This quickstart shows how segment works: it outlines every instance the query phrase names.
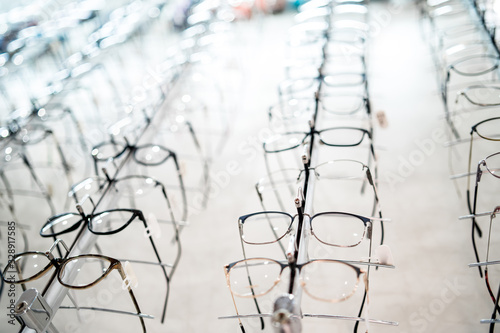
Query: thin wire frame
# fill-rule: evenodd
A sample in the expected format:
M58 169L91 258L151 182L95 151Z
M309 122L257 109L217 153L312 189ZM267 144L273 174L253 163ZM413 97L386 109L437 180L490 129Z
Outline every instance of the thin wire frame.
M337 247L354 247L360 244L366 236L370 236L373 220L376 218L369 218L354 214L343 212L322 212L311 216L304 214L304 215L310 218L311 233L318 241L326 245ZM252 245L260 245L271 244L279 241L293 231L293 222L298 215L293 216L285 212L273 211L264 211L241 216L238 220L238 225L240 234L240 238L244 243ZM339 217L348 217L360 221L363 225L363 231L360 235L359 240L353 243L347 244L339 244L326 241L317 235L314 231L313 224L314 226L314 220L329 215ZM262 215L263 219L267 220L270 229L273 234L273 239L260 242L251 241L247 240L245 233L245 223L252 223L247 219L258 218ZM279 216L289 221L288 226L284 233L279 234L277 233L278 227L271 221L270 216Z
M273 259L265 258L249 258L234 262L225 266L226 281L231 293L239 297L246 298L254 298L266 295L281 281L281 276L285 268L290 267L288 263L284 263ZM247 273L249 267L259 265L271 265L274 264L280 267L279 272L269 288L265 288L264 292L256 293L255 294L254 289L251 285L250 287L253 291L248 294L240 294L234 291L231 281L231 271L242 266L245 268ZM297 264L296 267L300 273L303 268L314 263L322 263L337 264L350 270L352 270L356 277L353 289L341 298L328 299L312 294L307 288L307 284L301 277L300 283L306 293L312 298L318 300L332 303L336 303L344 301L350 298L355 292L359 283L359 278L363 273L365 277L365 285L368 289L368 285L366 282L366 272L358 267L350 264L343 261L330 259L315 259L302 264Z

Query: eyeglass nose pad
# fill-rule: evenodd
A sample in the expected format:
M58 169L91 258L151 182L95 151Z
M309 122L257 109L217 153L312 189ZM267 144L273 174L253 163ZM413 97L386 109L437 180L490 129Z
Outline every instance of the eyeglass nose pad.
M375 255L378 259L380 264L387 265L394 265L394 261L391 249L388 245L383 244L383 245L378 246L375 250Z
M492 213L492 218L495 218L497 213L500 213L500 206L496 206Z

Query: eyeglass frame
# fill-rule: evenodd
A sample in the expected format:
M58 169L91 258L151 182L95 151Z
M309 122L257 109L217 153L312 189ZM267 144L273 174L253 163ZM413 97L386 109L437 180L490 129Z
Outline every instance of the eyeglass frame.
M371 216L370 218L355 214L344 212L321 212L313 215L312 216L306 213L302 215L309 217L309 223L311 234L320 242L326 245L337 247L348 248L358 246L366 237L371 240L373 221L379 219ZM250 245L263 245L272 244L278 242L293 231L292 225L294 224L295 218L299 216L298 214L292 215L286 212L274 211L263 211L261 212L257 212L241 216L238 219L238 225L241 241ZM318 237L313 231L312 222L314 218L328 214L343 215L357 218L363 222L365 229L360 241L358 243L351 245L345 245L331 244L321 240ZM243 227L245 220L253 216L259 215L262 214L279 214L287 216L290 218L290 223L286 232L275 240L267 242L258 243L245 241L243 231Z
M370 149L374 157L375 155L372 140L372 135L370 131L366 129L358 127L343 126L339 127L333 127L320 130L311 129L309 132L287 132L273 138L277 138L281 136L296 134L303 134L304 137L299 144L294 145L288 148L277 150L266 150L266 144L269 140L263 143L264 151L267 153L277 153L294 149L304 144L307 138L314 134L318 134L320 138L320 142L326 146L337 147L352 147L360 145L364 138L366 134L370 140ZM343 145L337 144L331 144L324 142L321 137L321 133L332 130L338 130L336 129L343 130L345 129L350 130L356 130L364 133L361 139L358 143L354 144Z
M365 274L365 283L367 278L366 276L366 272L358 267L353 265L349 262L340 260L330 259L313 259L301 264L290 264L289 262L285 263L273 259L267 258L258 257L254 258L250 258L244 259L228 264L224 266L227 284L231 293L237 296L244 298L256 298L268 294L281 280L281 275L286 267L298 269L299 275L303 267L309 264L317 262L324 262L337 263L349 266L351 268L356 272L357 278L356 286L351 294L346 298L327 302L334 303L343 301L349 299L353 295L356 290L359 283L359 278L361 274ZM244 262L251 261L254 260L264 260L276 263L276 264L280 265L281 269L277 279L274 283L272 287L266 292L262 294L255 295L252 290L252 296L244 296L234 292L231 287L230 280L230 272L233 267L238 264ZM313 299L325 301L325 300L312 295L304 288L307 294L313 298ZM301 281L302 288L305 284L305 282ZM368 283L366 283L366 288L368 288Z
M67 288L81 290L91 288L100 282L111 273L112 270L117 269L123 281L127 281L127 276L122 266L121 261L107 256L95 254L85 254L67 258L55 258L51 252L52 250L58 242L57 240L52 246L50 250L46 252L36 251L29 251L17 254L10 260L8 262L2 273L2 279L4 282L17 284L21 284L39 279L49 271L52 267L56 268L54 274L61 285ZM61 273L68 262L79 258L94 258L103 259L109 262L110 265L105 273L95 281L88 285L84 286L73 286L62 282ZM6 274L3 273L8 271L11 266L15 268L14 263L17 258L30 254L41 255L45 257L49 260L49 264L38 273L30 278L17 281L11 281L5 278ZM146 333L146 328L138 302L129 284L126 284L128 291L138 315L144 333Z

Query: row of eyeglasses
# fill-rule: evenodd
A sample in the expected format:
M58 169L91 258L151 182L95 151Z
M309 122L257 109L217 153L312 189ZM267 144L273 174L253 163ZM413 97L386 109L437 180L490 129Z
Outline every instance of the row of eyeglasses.
M123 314L123 323L133 317L130 327L146 332L145 319L155 318L140 310L155 314L165 322L171 281L182 254L180 234L192 214L199 214L207 205L209 186L210 154L221 150L229 129L226 98L233 93L221 85L210 72L220 70L219 54L231 38L230 6L213 7L202 2L188 9L187 28L180 32L154 32L155 25L165 28L169 23L172 10L164 1L146 0L111 5L98 1L79 1L60 8L48 19L46 10L39 13L20 8L5 14L10 24L1 42L7 49L0 84L13 88L4 90L0 133L2 157L0 168L0 203L2 244L9 242L9 251L0 250L1 294L5 284L16 284L20 300L32 297L49 302L51 316L42 323L28 319L41 309L30 307L20 319L21 326L42 331L71 323L70 316L54 316L59 309L77 309L74 321L80 325L91 325L93 320L82 320L82 311ZM87 290L104 280L131 295L133 310L109 309L109 303L89 296L82 296L75 290ZM154 49L160 61L146 63L149 48L175 39L175 46ZM29 31L35 31L18 50L11 47ZM41 72L38 67L54 61L57 70ZM17 82L29 96L22 100L17 93ZM47 252L29 250L46 245L52 244ZM148 69L146 79L144 70L134 73L137 63ZM51 27L57 27L62 36L53 37ZM119 273L120 279L106 278L115 270ZM138 301L142 298L149 299L146 308ZM34 54L31 48L48 50ZM33 78L46 80L40 86ZM99 328L109 331L117 328L113 326ZM142 269L133 271L132 266L137 264ZM11 248L10 235L16 236ZM42 237L32 237L33 230ZM214 137L215 129L220 138Z
M500 270L499 260L500 232L498 223L495 218L500 209L499 203L500 177L500 81L499 72L500 54L497 41L495 20L499 14L496 10L497 1L425 1L421 2L422 15L428 24L428 36L435 61L444 109L444 116L449 139L449 163L451 176L458 194L463 199L467 212L460 219L470 220L473 252L475 261L469 267L477 267L479 275L485 281L487 294L484 299L491 298L493 305L491 317L480 322L489 325L492 333L499 314Z
M299 332L306 329L302 322L304 317L340 319L335 329L358 331L360 324L367 331L370 324L397 325L396 322L373 319L369 317L369 279L371 268L394 268L390 251L384 243L384 218L380 207L377 186L377 162L373 142L373 129L365 57L368 46L368 3L361 1L335 1L313 0L300 7L286 40L286 52L289 56L284 66L286 78L278 87L279 102L268 109L269 126L274 135L263 142L264 160L267 175L256 183L255 190L263 210L238 217L238 226L244 259L225 265L226 279L237 315L220 318L236 318L242 331L259 331L270 327L279 332ZM364 290L356 292L362 279L364 283ZM271 318L271 325L265 323L265 318ZM336 314L322 314L325 309Z

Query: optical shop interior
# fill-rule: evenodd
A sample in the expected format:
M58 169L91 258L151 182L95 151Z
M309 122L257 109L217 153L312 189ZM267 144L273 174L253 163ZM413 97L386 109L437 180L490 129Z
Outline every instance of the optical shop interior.
M267 332L500 333L500 36L500 0L22 0L0 2L0 333L60 333Z

